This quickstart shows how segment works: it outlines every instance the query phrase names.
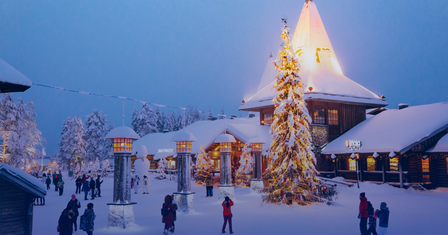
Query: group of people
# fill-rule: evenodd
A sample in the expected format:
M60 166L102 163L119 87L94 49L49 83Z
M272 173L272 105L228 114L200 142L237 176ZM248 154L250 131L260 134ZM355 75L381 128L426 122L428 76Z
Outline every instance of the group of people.
M382 235L386 235L388 226L389 216L389 210L385 202L380 203L380 210L374 210L373 206L369 200L368 202L364 192L363 191L360 195L359 213L358 217L360 220L360 229L361 235L371 235L369 234L378 235L376 234ZM376 221L378 217L379 222L378 233L376 230L377 225ZM367 229L367 223L370 226Z
M81 203L77 199L75 194L73 194L65 209L62 212L59 218L58 223L57 230L59 233L59 235L72 235L73 231L77 231L78 227L77 219L79 215L79 208L81 208ZM89 235L93 235L94 225L94 221L96 216L93 207L93 203L88 203L83 215L81 216L80 223L80 229L84 231Z
M138 194L138 189L140 186L140 177L137 175L136 175L132 178L131 179L131 189L134 189L134 194ZM143 194L149 194L149 186L150 182L148 177L145 174L143 177Z
M84 195L84 200L88 200L88 195L90 191L91 196L91 200L94 200L96 196L97 197L101 197L101 185L103 182L100 175L97 176L97 180L93 178L95 177L88 177L84 174L82 178L78 176L76 180L75 181L76 189L75 193L80 195L82 190L83 191L85 196ZM88 179L90 178L90 182Z

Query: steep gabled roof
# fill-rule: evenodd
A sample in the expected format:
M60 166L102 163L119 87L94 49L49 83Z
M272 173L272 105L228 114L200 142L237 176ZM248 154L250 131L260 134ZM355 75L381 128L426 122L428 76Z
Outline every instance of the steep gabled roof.
M44 184L40 180L21 170L3 163L0 163L0 177L3 178L3 177L9 181L14 183L24 190L36 197L44 197L46 194L46 188Z
M32 83L28 78L18 71L13 67L0 58L0 93L13 92L17 92L24 91L31 87Z
M291 41L301 66L300 75L306 87L305 99L314 99L338 101L344 102L365 104L370 107L379 107L386 106L388 103L377 95L364 87L345 76L342 71L315 4L312 0L304 4L292 41ZM273 87L275 82L276 71L272 62L276 59L271 57L261 79L257 92L252 96L246 99L244 104L238 109L243 110L248 110L260 107L272 106L272 100L277 93Z
M345 140L359 140L363 143L361 149L356 152L363 153L388 153L392 152L405 153L415 146L432 137L444 131L448 128L448 102L443 102L433 104L414 106L399 110L398 109L386 110L364 121L337 138L326 145L322 152L324 154L345 154L350 152L345 146Z
M433 147L426 152L431 153L448 153L448 134L447 134L441 138L434 147Z

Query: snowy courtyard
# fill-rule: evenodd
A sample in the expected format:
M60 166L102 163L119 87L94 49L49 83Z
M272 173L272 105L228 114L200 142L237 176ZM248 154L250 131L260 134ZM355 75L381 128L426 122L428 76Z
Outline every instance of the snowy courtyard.
M432 234L448 234L448 229L445 225L446 217L446 202L448 198L448 189L444 188L428 191L417 191L410 189L401 189L386 185L378 185L367 182L362 182L359 189L355 186L351 187L339 185L337 189L339 194L334 207L321 204L315 204L311 206L280 206L262 203L260 194L251 194L249 188L235 188L235 205L232 209L234 234L325 234L342 235L359 234L359 220L358 218L359 192L366 192L367 199L371 202L376 210L382 201L386 202L391 212L389 223L388 234L405 234L409 235ZM137 235L162 234L163 230L162 218L160 211L165 195L174 193L178 184L174 181L153 179L156 174L151 174L150 194L144 194L141 188L138 194L132 194L132 201L137 202L134 208L137 227L124 230L107 228L108 205L112 200L113 179L111 174L105 179L102 188L102 197L92 200L84 201L84 194L78 194L77 198L81 203L80 213L82 214L89 202L94 203L94 210L96 214L94 235L109 234L133 234ZM196 192L194 200L195 213L187 214L178 213L177 217L175 234L221 234L221 228L223 221L221 202L217 198L218 190L215 184L214 197L205 197L205 186L199 186L192 183L192 191ZM71 196L75 191L75 183L64 174L64 178L66 182L63 196L59 196L52 185L47 193L45 206L34 206L33 234L39 235L50 234L56 234L57 222L61 212L66 206ZM73 234L86 234L79 230Z

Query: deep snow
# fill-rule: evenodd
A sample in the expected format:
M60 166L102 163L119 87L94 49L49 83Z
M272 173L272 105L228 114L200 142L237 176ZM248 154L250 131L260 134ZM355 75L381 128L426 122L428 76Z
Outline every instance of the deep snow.
M426 192L395 188L388 185L379 185L366 182L360 184L360 188L343 186L337 186L339 193L335 206L330 206L319 204L304 207L294 206L280 206L261 203L261 195L251 194L249 188L235 188L235 205L232 209L234 234L325 234L342 235L359 234L358 218L359 192L366 192L366 196L376 210L382 201L386 202L391 212L388 231L388 235L399 234L415 235L426 234L448 234L446 223L448 203L448 188L441 188ZM94 235L109 234L134 234L139 235L162 234L163 228L161 221L160 209L165 195L173 193L177 187L176 182L169 179L160 181L153 179L156 174L150 174L151 181L150 188L150 194L141 194L143 190L139 189L139 194L132 194L132 200L138 203L134 206L136 224L140 227L124 230L107 228L108 207L106 203L112 202L113 181L111 176L104 179L101 198L85 201L82 193L77 195L81 203L80 213L82 214L88 202L93 202L96 215ZM214 188L214 197L205 197L205 187L192 184L192 191L196 192L194 204L196 212L191 214L184 214L178 213L175 234L221 234L221 228L223 221L221 203L218 199L218 189ZM47 193L45 206L34 206L33 235L57 234L56 229L59 216L75 190L75 183L65 176L65 187L63 196L59 196L52 185ZM79 230L73 234L87 234Z

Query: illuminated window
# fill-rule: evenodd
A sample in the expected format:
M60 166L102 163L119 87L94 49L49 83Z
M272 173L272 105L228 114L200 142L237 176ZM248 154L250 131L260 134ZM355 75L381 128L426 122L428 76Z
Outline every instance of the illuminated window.
M348 161L349 170L352 171L356 171L356 160L354 159L349 158Z
M396 158L391 158L390 161L390 171L398 171L399 169L399 162L398 157L394 157Z
M427 159L422 159L422 172L429 172L429 158L425 158Z
M223 142L225 143L220 143L220 152L231 152L232 150L232 143L228 142Z
M269 114L264 114L264 123L267 125L271 125L273 121L273 116L270 112Z
M314 123L317 124L325 124L325 109L321 108L315 108L314 111Z
M338 110L333 110L329 109L328 112L328 124L331 125L339 125L338 122Z
M126 138L114 138L113 141L113 151L116 152L129 151L131 152L132 150L132 139Z
M375 171L375 159L371 156L370 155L367 159L367 171Z
M191 141L177 141L177 152L191 152Z

